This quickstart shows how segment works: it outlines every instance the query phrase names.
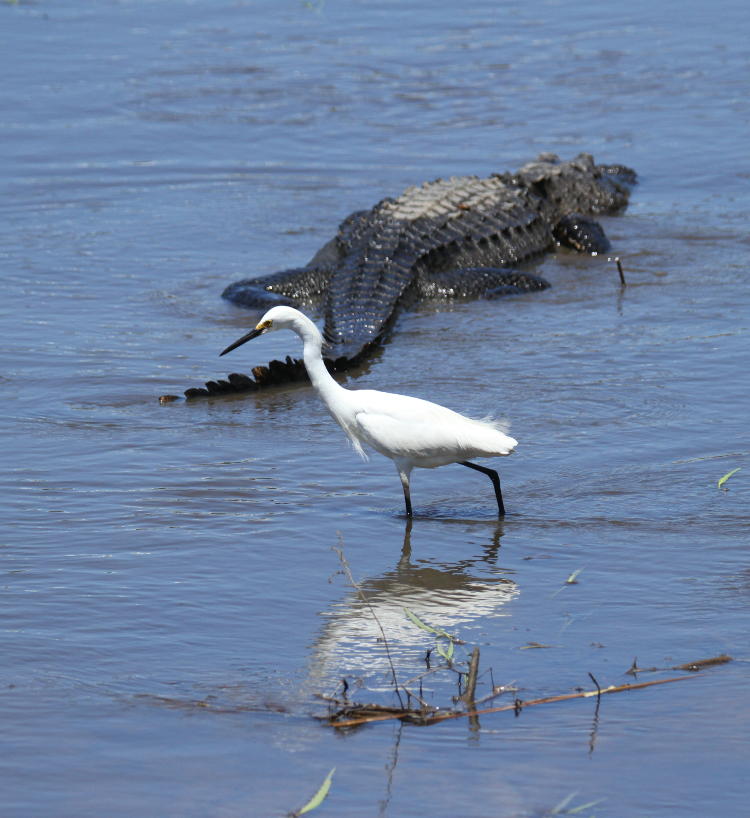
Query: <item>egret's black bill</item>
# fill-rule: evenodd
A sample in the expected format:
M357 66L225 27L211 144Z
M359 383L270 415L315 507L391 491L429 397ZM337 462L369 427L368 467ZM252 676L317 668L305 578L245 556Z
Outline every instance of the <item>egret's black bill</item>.
M222 356L242 345L248 341L260 335L264 332L264 329L254 329L240 338L223 350L219 355Z

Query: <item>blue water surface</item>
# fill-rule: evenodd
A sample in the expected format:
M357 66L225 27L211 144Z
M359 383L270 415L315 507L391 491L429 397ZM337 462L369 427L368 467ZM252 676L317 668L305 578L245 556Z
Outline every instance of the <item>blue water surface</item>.
M243 2L24 0L0 5L0 185L2 465L0 472L2 603L2 815L7 816L280 816L306 802L333 766L337 772L321 816L538 816L582 807L586 816L746 816L750 599L748 523L748 67L746 3L544 2ZM489 480L458 465L413 475L414 524L407 526L394 467L381 457L360 463L307 387L160 406L156 398L299 351L296 337L278 332L219 360L217 353L258 319L219 298L228 282L305 263L348 214L436 176L513 170L545 150L631 165L640 177L627 212L602 221L628 278L622 290L611 258L558 253L537 265L551 289L513 299L416 306L398 319L390 342L347 385L415 394L470 414L506 416L520 442L516 455L499 463L509 515L498 524ZM404 608L459 637L458 660L481 648L479 697L506 683L515 689L485 707L594 688L656 678L687 677L685 681L601 698L569 701L425 727L386 722L340 735L317 719L345 676L357 701L391 702L391 673L376 615L401 682L417 678L436 639L406 619ZM422 698L450 710L456 675L445 670L422 678ZM669 667L721 654L735 660L694 675ZM350 585L331 546L340 546L369 604Z

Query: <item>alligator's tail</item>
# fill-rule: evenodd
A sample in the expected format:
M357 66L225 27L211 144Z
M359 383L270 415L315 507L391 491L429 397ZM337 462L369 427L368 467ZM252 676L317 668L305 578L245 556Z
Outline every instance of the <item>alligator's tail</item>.
M253 392L281 385L299 382L310 382L302 359L287 356L284 361L272 360L268 364L254 367L250 375L238 373L231 373L224 379L207 381L203 387L192 387L184 391L185 398L190 399L239 393ZM379 344L379 338L344 354L324 356L325 367L333 374L349 370L361 363ZM331 348L332 353L342 352L341 349Z
M253 367L251 375L236 373L229 374L226 379L210 380L206 382L204 387L194 387L186 389L184 394L187 399L257 391L272 386L299 381L309 380L302 360L287 356L285 361L273 360L266 365ZM327 360L326 364L331 368Z

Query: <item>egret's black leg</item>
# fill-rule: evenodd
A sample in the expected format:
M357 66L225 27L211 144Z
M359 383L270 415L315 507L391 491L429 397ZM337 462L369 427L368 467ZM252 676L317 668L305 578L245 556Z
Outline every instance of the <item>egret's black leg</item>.
M460 464L483 473L487 475L491 479L495 492L498 505L499 516L505 516L505 511L500 484L499 474L495 470L466 461L460 461Z
M399 476L402 484L404 495L406 511L407 516L411 518L413 516L410 495L409 472L398 469Z

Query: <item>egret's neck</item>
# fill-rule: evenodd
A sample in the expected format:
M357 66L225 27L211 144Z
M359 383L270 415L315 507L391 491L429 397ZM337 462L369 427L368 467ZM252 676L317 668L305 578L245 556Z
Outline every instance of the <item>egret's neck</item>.
M304 315L293 327L303 342L303 360L313 387L327 405L330 405L330 400L343 388L336 382L328 371L323 361L322 352L323 337L315 324Z

